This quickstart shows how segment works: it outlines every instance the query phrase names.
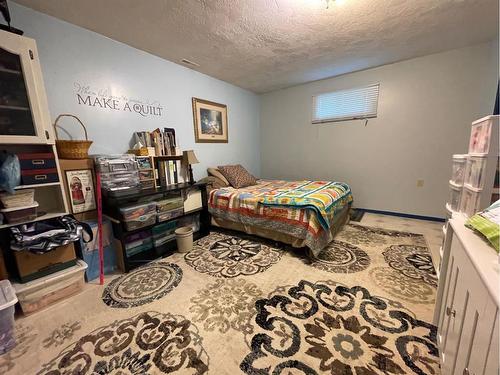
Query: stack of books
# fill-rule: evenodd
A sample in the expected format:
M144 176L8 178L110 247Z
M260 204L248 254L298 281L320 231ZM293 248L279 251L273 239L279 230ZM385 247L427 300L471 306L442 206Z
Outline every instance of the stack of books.
M142 147L153 147L155 150L155 156L166 156L177 155L178 153L176 137L175 133L175 129L171 128L164 128L163 131L158 128L152 131L143 131L134 133L134 143L142 145Z

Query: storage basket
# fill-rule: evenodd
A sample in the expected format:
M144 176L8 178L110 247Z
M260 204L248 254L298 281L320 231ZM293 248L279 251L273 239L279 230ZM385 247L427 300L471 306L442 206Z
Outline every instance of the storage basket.
M56 119L54 123L54 129L56 137L56 146L59 158L64 159L84 159L88 158L88 151L93 141L89 141L86 128L80 119L76 116L69 114L60 114ZM58 140L57 127L58 120L62 117L71 117L77 120L83 128L85 136L85 140Z
M5 208L13 208L27 206L34 204L34 199L35 189L25 189L23 190L17 190L14 194L4 193L0 193L0 200Z

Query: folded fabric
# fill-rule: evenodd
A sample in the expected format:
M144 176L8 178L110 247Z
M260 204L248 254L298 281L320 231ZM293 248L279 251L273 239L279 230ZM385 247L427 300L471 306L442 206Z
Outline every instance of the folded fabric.
M475 230L484 236L491 244L497 252L500 252L500 248L499 244L500 240L500 201L497 201L485 210L474 215L467 220L466 225L468 227Z
M42 254L57 248L79 240L84 232L88 233L83 242L90 242L93 238L93 234L91 228L88 224L80 222L70 216L65 216L57 218L18 226L10 228L12 238L10 248L15 251L23 251L28 250L35 253Z

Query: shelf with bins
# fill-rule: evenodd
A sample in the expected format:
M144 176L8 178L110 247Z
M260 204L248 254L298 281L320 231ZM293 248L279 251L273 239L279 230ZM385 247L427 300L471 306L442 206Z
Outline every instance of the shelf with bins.
M199 214L199 229L193 232L193 240L198 239L209 234L210 224L210 215L208 211L206 184L194 184L184 183L149 189L145 189L138 193L134 193L118 197L103 197L103 213L110 218L113 225L113 232L121 247L121 254L124 271L127 272L134 268L157 258L170 255L176 248L176 241L174 236L161 243L161 245L155 246L154 239L154 228L171 223L174 225L169 229L175 228L179 222L196 222ZM143 205L148 206L152 202L160 201L167 198L184 197L190 189L200 190L202 198L200 207L185 212L181 212L165 220L158 220L158 215L154 210L154 222L131 229L125 222L120 208ZM128 245L133 242L138 243L132 249ZM141 248L138 253L133 253L137 247ZM150 217L151 213L147 212L144 216ZM168 212L173 212L176 208Z
M499 198L499 175L498 171L499 159L499 116L487 116L472 123L468 154L458 155L453 155L453 162L452 177L449 183L450 193L450 197L446 207L449 219L452 213L461 213L466 216L471 216L475 213L487 207Z
M21 194L33 190L31 197L28 192L27 198L33 197L33 201L38 203L36 210L36 219L34 213L25 215L26 219L20 218L19 220L11 218L3 221L0 225L0 229L27 223L49 219L67 214L67 208L65 192L60 172L55 146L51 145L27 144L20 145L0 144L0 150L8 152L19 156L21 163L21 185L16 186L14 194ZM28 169L30 161L37 169ZM51 182L43 182L37 183L38 178L40 181L47 180ZM26 205L32 203L30 198ZM30 156L26 161L25 157L26 155ZM42 157L49 156L49 160ZM22 207L19 203L15 205ZM28 170L28 175L24 174ZM35 174L30 174L30 170ZM24 199L24 197L19 197L19 199Z

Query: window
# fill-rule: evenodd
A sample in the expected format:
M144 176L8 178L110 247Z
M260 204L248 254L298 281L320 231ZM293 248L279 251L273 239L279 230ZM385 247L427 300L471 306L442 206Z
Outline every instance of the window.
M360 88L343 90L320 94L313 97L313 116L312 123L320 123L340 121L356 119L363 119L372 118L377 116L377 112L379 89L379 84Z

